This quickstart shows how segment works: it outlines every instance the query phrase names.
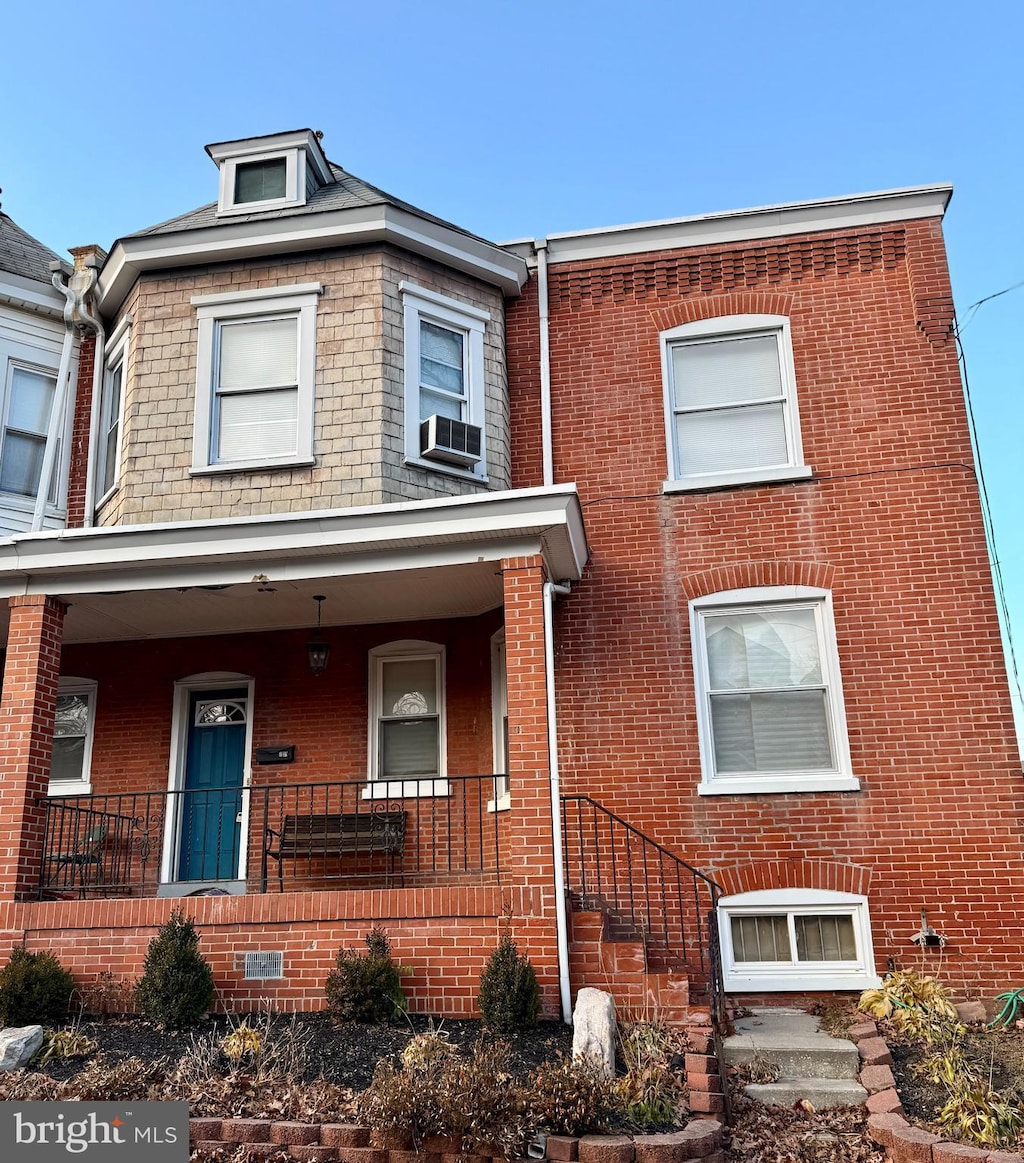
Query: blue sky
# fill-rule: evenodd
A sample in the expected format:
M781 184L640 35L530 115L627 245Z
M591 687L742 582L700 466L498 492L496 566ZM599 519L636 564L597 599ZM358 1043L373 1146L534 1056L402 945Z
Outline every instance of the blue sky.
M939 0L752 2L518 0L349 3L178 0L160 5L52 2L10 5L4 16L0 100L0 183L4 211L54 249L112 239L215 199L215 169L201 148L211 142L307 126L323 130L327 155L375 185L495 240L948 180L957 187L946 221L946 238L961 323L975 302L1024 280L1024 108L1021 79L1024 9L1008 0L953 5ZM1024 287L981 306L964 332L971 391L1011 619L1024 667L1024 538L1019 517L1024 427L1024 360L1020 357Z

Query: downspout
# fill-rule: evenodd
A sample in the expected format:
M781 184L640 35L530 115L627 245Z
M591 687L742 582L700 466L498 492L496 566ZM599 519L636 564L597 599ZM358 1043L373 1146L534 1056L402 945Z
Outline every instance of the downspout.
M87 273L89 277L87 287L83 292L79 306L79 321L82 325L93 329L96 335L93 364L93 376L87 451L86 478L83 521L83 527L93 527L95 514L95 466L101 398L105 361L105 347L106 333L98 314L92 314L85 305L85 298L96 285L100 261L94 250L90 248L91 253L84 254L82 258L83 273ZM78 265L79 254L73 250Z
M50 264L52 285L65 297L63 316L65 326L56 385L47 429L43 459L30 529L33 533L42 529L49 496L49 483L52 478L61 426L65 416L69 397L74 398L69 386L71 357L74 341L75 311L76 293L62 280L67 268L63 261L57 260Z
M547 239L533 241L537 258L539 339L541 408L542 460L543 486L548 487L554 484L552 427L551 383L549 328L549 304L547 258Z
M562 1019L567 1025L572 1023L572 1009L569 964L567 904L566 900L559 769L558 764L553 622L553 599L555 595L564 596L569 594L570 587L546 581L543 585L543 610L546 700L553 851L557 952Z

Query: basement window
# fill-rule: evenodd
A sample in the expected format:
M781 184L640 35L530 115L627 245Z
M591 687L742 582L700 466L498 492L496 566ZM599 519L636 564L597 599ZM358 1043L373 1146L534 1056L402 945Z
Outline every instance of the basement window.
M822 890L782 889L747 893L723 898L719 904L719 923L725 988L730 991L764 990L775 991L837 989L861 990L878 984L879 978L875 975L866 897Z

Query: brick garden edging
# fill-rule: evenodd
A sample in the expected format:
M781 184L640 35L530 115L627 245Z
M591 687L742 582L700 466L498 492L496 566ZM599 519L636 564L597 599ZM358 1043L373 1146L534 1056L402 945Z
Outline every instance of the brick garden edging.
M219 1149L243 1146L254 1159L268 1158L283 1150L291 1159L308 1163L457 1163L484 1163L501 1155L460 1155L456 1141L439 1137L427 1138L420 1153L413 1152L411 1139L376 1139L368 1128L347 1124L313 1124L255 1119L194 1118L190 1120L190 1150L209 1153ZM679 1132L653 1135L624 1135L548 1136L545 1158L560 1163L724 1163L721 1122L706 1118L696 1118ZM385 1141L402 1145L383 1147L375 1144Z
M724 1163L722 1118L725 1108L721 1068L709 1010L692 1006L685 1029L688 1045L685 1064L689 1108L694 1117L682 1131L655 1135L627 1135L547 1136L545 1158L558 1163ZM368 1128L354 1124L322 1124L237 1118L191 1118L190 1123L190 1150L208 1152L243 1145L254 1159L268 1158L282 1151L298 1163L486 1163L493 1158L504 1159L503 1155L461 1155L457 1141L439 1137L426 1138L421 1153L413 1151L411 1138L378 1140Z
M886 1148L887 1159L895 1163L1024 1163L1024 1156L1016 1152L990 1149L942 1140L940 1136L911 1125L903 1116L903 1110L895 1085L891 1054L874 1021L864 1018L848 1030L848 1037L856 1043L862 1059L860 1082L870 1094L865 1105L869 1111L868 1132L873 1141Z

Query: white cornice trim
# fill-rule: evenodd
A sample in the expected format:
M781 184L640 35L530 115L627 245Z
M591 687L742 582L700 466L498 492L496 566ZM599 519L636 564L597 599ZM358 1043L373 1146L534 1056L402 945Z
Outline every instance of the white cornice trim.
M547 264L589 260L687 247L717 245L792 235L855 228L920 218L943 217L953 191L952 184L942 183L837 197L554 234L547 236ZM535 239L521 239L501 244L533 265Z
M65 299L51 285L23 277L10 272L0 271L0 303L56 318L62 318Z
M462 271L500 288L507 295L517 295L529 276L526 261L500 248L394 206L381 205L257 220L219 222L216 226L119 239L114 245L99 277L99 309L108 317L117 311L140 272L291 253L298 251L387 241Z
M312 560L330 559L334 571L352 572L353 563L402 554L408 568L422 555L490 560L510 553L542 552L553 580L578 580L589 556L576 486L567 485L358 508L192 522L65 530L17 535L0 543L0 596L29 593L93 593L114 590L166 588L199 571L258 572L260 561L308 563Z

